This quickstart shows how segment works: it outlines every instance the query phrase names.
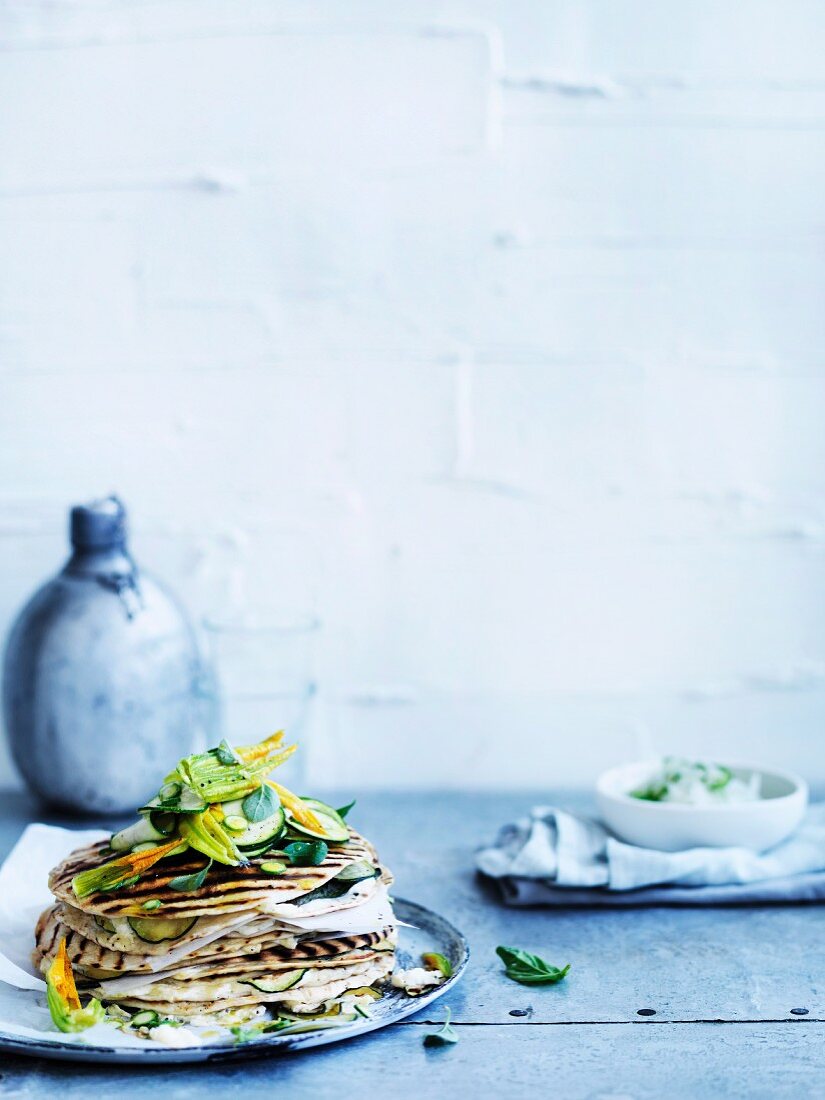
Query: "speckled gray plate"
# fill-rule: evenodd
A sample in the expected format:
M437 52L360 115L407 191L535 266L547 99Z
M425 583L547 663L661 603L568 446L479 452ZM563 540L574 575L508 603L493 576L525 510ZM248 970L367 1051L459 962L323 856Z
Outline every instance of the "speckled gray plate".
M401 991L391 990L373 1007L371 1018L337 1028L289 1035L274 1034L235 1046L231 1044L179 1049L168 1048L149 1042L140 1048L130 1047L123 1048L66 1041L60 1033L55 1033L55 1038L31 1040L8 1034L0 1023L0 1050L52 1059L117 1064L138 1063L142 1065L180 1063L203 1063L307 1049L352 1038L383 1027L416 1013L451 989L463 973L469 957L469 947L464 936L443 917L416 903L396 898L394 908L397 919L405 924L399 930L398 962L403 969L419 965L422 952L436 951L448 958L454 970L451 978L426 994L413 998Z

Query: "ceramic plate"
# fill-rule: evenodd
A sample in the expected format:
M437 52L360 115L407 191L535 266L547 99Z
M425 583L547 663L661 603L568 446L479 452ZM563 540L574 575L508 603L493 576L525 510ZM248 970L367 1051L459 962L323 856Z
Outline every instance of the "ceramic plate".
M235 1046L231 1044L179 1049L168 1048L147 1042L139 1047L114 1047L66 1041L57 1031L53 1040L45 1038L29 1039L11 1035L4 1030L0 1011L0 1049L21 1054L62 1060L123 1064L127 1063L154 1064L215 1062L257 1056L267 1052L278 1054L339 1042L395 1023L417 1012L440 997L455 985L465 968L469 957L469 947L463 935L443 917L416 903L396 898L393 906L398 922L404 922L399 931L398 964L404 968L420 965L420 955L426 951L437 951L450 960L454 974L445 983L418 997L410 997L402 991L391 990L373 1007L371 1019L332 1029L288 1035L273 1034Z

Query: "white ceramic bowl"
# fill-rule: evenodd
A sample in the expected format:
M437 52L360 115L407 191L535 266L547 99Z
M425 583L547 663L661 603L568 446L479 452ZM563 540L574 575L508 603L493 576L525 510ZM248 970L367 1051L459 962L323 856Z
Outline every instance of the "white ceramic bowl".
M679 803L653 802L634 798L628 792L639 787L659 769L661 761L653 760L624 765L603 773L596 783L596 795L599 811L607 827L621 839L633 844L664 851L676 851L694 847L717 847L740 846L759 851L770 848L789 836L799 825L808 803L808 788L804 780L792 773L738 764L727 764L735 776L746 780L756 771L761 777L761 797L758 801L697 806Z

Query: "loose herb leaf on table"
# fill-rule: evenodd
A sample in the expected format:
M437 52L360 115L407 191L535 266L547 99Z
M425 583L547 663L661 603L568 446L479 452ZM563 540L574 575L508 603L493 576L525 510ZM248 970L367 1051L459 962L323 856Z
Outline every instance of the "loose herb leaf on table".
M429 1033L424 1036L423 1042L426 1047L439 1047L454 1044L458 1042L459 1036L450 1023L451 1016L451 1012L448 1006L445 1013L445 1021L441 1028L437 1032Z
M522 984L554 984L564 979L570 969L570 963L562 969L551 965L540 957L520 949L503 946L499 946L495 949L497 954L505 964L505 972L507 977Z

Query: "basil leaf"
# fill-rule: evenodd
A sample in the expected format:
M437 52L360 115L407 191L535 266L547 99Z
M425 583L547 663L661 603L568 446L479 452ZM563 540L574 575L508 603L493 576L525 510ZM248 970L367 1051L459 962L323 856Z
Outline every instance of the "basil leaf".
M540 957L520 949L500 946L495 949L497 954L504 963L506 976L512 980L524 984L554 984L562 980L570 970L570 963L561 969L549 964Z
M425 1035L423 1042L425 1047L435 1047L448 1046L457 1043L459 1039L459 1035L452 1026L450 1022L451 1012L448 1006L445 1011L445 1021L439 1031Z
M294 866L317 866L323 863L328 853L328 846L323 840L314 841L298 841L288 844L283 850Z
M180 891L189 892L199 889L203 884L212 865L212 859L209 859L205 866L199 871L189 875L181 876L172 879L168 884L169 888Z
M327 882L295 900L295 904L299 906L314 901L324 899L336 899L346 894L357 882L377 877L381 872L364 861L358 861L357 863L347 866L336 876Z
M224 738L217 747L212 751L219 761L221 763L225 765L233 765L238 763L238 758L234 751Z
M337 813L341 818L346 819L347 815L350 811L356 804L356 800L352 800L352 801L343 807L337 809Z
M273 790L268 785L264 784L245 797L242 803L243 812L249 822L256 823L263 821L274 815L278 808L279 802Z

